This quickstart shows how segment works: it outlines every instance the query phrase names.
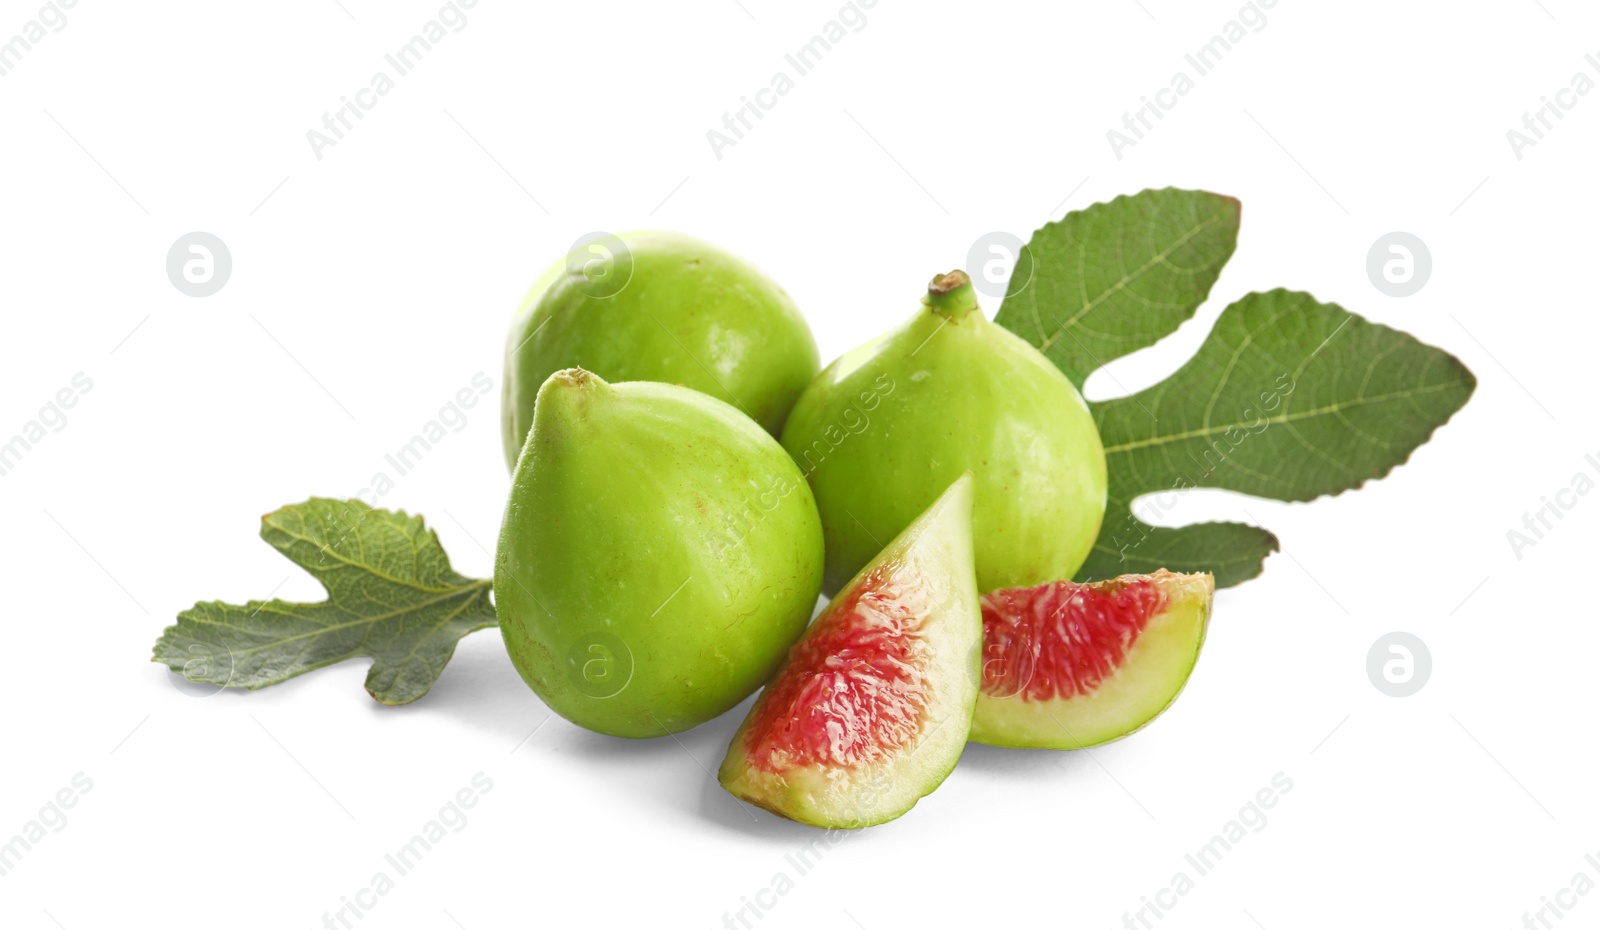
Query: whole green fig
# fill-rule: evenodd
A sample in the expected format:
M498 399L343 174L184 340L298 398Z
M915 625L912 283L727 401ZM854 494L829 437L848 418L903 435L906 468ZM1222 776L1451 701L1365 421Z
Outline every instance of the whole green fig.
M983 316L967 274L957 271L933 279L919 311L908 322L833 362L802 394L784 428L782 443L809 479L821 513L827 550L824 590L836 591L967 469L976 475L973 528L977 583L981 592L1070 578L1085 560L1097 536L1106 506L1106 463L1097 429L1085 402L1070 381L1035 348Z
M820 367L817 349L807 324L783 289L753 266L709 244L677 233L648 232L585 238L535 284L515 318L508 339L503 394L503 434L507 463L513 468L532 420L536 392L554 371L580 366L613 382L654 381L684 385L731 403L776 436L795 400Z
M811 617L820 587L823 557L822 531L811 492L797 468L773 438L732 406L688 388L652 382L608 383L585 370L573 369L552 374L538 392L530 435L517 466L499 540L494 585L501 630L514 666L551 709L581 726L621 737L650 737L683 731L727 711L770 678Z

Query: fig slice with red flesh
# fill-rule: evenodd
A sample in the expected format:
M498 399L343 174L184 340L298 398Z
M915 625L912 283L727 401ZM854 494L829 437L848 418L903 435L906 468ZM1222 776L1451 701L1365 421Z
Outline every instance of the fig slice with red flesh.
M971 736L973 741L1005 747L1075 749L1111 741L1143 727L1171 705L1190 676L1205 637L1214 590L1211 574L1180 574L1162 570L1149 575L1126 575L1092 584L1063 581L996 591L983 596L984 641L981 685Z
M938 786L955 766L967 740L977 693L982 624L975 578L971 529L973 481L970 472L956 481L933 505L899 535L839 593L791 649L781 670L760 696L732 740L718 779L731 794L790 819L825 828L860 828L896 819Z

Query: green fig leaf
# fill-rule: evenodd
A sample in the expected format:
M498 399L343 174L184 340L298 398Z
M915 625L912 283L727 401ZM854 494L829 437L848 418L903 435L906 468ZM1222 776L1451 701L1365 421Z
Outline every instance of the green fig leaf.
M1038 230L1017 258L1007 295L994 320L1043 351L1081 390L1090 373L1117 358L1153 344L1177 329L1203 302L1236 246L1241 208L1236 199L1202 191L1167 189L1124 196L1070 214Z
M371 507L361 502L314 498L304 503L285 507L262 518L261 538L316 578L328 592L326 602L303 604L279 600L253 601L241 606L205 601L179 614L177 624L166 629L155 645L153 659L192 681L255 690L346 659L365 657L374 659L364 686L380 702L397 706L426 695L464 635L497 624L489 581L468 578L454 572L436 536L419 517Z
M1469 370L1450 354L1303 293L1278 290L1248 295L1226 308L1195 356L1167 380L1131 396L1091 404L1108 458L1108 512L1094 550L1078 577L1086 580L1165 567L1175 571L1211 571L1219 588L1258 576L1266 556L1277 549L1276 537L1264 530L1239 524L1211 523L1172 528L1152 527L1133 515L1130 504L1141 495L1200 487L1220 488L1282 501L1304 501L1358 487L1400 465L1469 399L1477 383ZM1164 505L1160 495L1149 500L1158 511Z

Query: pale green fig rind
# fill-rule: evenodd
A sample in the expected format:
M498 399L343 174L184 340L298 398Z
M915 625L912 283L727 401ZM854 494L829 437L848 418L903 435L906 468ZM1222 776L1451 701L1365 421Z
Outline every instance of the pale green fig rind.
M835 592L964 470L976 474L973 532L980 592L1070 578L1087 557L1098 534L1106 502L1107 474L1099 436L1087 404L1065 375L1030 345L977 312L945 316L925 306L905 324L836 360L810 385L792 410L783 433L783 444L809 478L820 508L828 545L824 591Z
M1192 674L1204 642L1210 618L1215 586L1212 575L1159 571L1149 576L1167 591L1167 605L1160 614L1151 618L1118 670L1092 695L1042 701L1026 701L1019 694L1003 698L979 694L970 739L975 742L1010 748L1043 748L1065 750L1091 747L1129 736L1150 724L1176 701Z
M497 554L495 593L503 637L518 672L551 709L574 723L609 735L642 738L683 731L731 709L770 677L811 616L822 577L822 536L811 493L793 463L758 425L728 405L688 388L649 382L610 384L585 372L559 372L541 390L532 431L514 477ZM614 694L599 697L574 670L599 633L616 637L625 647L595 654L615 661L601 668L625 684Z
M586 293L587 279L558 262L535 283L515 317L507 340L505 375L502 390L502 433L508 466L513 467L531 423L538 389L553 372L580 366L612 382L655 381L688 386L738 407L776 437L795 400L821 367L811 329L785 291L753 265L707 243L675 233L641 232L621 235L631 262L631 276L620 292L604 297Z
M943 783L958 762L966 744L978 691L982 619L972 562L970 519L975 481L965 475L895 539L828 606L824 618L878 565L893 562L927 588L932 608L926 621L932 638L941 645L925 678L935 684L923 735L889 764L878 763L851 770L811 765L776 774L756 769L747 762L744 738L766 695L759 699L735 734L719 771L719 782L736 797L797 822L828 829L858 829L896 820Z

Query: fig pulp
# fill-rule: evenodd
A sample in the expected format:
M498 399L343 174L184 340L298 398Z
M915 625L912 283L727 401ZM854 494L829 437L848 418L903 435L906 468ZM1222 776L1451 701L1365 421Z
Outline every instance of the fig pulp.
M503 395L503 437L508 466L513 467L531 425L537 392L552 372L579 366L613 382L654 381L684 385L733 404L776 436L796 398L819 369L818 353L810 330L786 292L753 266L707 243L672 233L632 233L581 246L537 281L515 318L508 338Z
M494 586L500 625L511 659L524 679L555 712L586 728L622 737L650 737L683 731L728 710L769 679L812 615L820 585L823 552L821 531L812 496L798 470L772 437L732 406L687 388L650 382L612 384L576 368L551 375L538 394L531 432L516 469L499 541Z
M921 309L908 322L832 363L801 395L783 431L782 442L811 482L821 514L828 552L824 591L835 591L873 557L880 544L900 532L958 476L969 469L975 476L973 526L977 581L981 592L1072 577L1085 559L1099 531L1106 500L1106 466L1098 432L1086 405L1072 383L1034 347L983 317L967 275L958 271L934 279Z
M1215 586L1210 574L1178 574L1162 570L1146 576L1129 575L1089 584L1061 581L1028 588L995 591L983 597L984 639L983 677L971 737L975 741L1000 746L1075 749L1110 741L1140 729L1168 707L1187 682L1203 645Z
M865 827L897 818L938 786L955 766L967 738L977 690L981 624L972 561L970 526L974 480L964 475L850 582L792 648L778 676L765 688L733 739L718 776L722 785L736 796L798 822L829 828Z

